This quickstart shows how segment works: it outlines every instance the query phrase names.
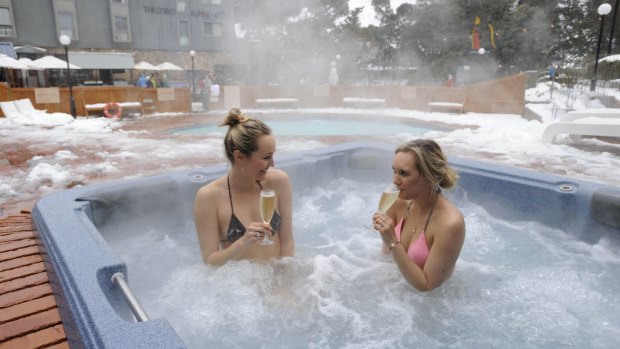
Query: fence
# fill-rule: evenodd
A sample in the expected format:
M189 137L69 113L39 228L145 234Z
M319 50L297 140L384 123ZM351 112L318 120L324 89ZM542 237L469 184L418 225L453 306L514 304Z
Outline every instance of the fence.
M268 105L275 106L279 100L285 101L287 106L302 107L347 107L347 100L356 99L359 103L376 104L382 107L422 110L429 111L429 103L436 102L462 103L464 112L495 113L506 113L522 115L524 111L525 91L527 74L520 74L515 76L459 87L435 86L285 86L224 86L219 107L225 109L233 107L250 108L256 108L261 107L261 101L270 100L274 102Z
M155 88L144 88L129 86L79 86L73 88L73 93L77 115L87 115L85 108L85 104L95 104L113 102L137 102L144 104L145 99L151 102L157 112L191 112L191 97L190 90L186 88L162 89L159 91ZM59 94L59 99L58 103L38 103L35 97L35 88L10 88L0 84L0 101L14 100L27 98L31 100L36 109L44 109L51 113L56 112L70 113L70 96L68 88L58 88ZM173 99L158 98L164 90L173 93Z
M459 87L437 86L330 86L326 85L320 86L301 85L297 86L224 86L217 102L211 103L209 110L226 109L234 107L248 108L271 107L374 107L397 108L430 111L430 105L446 103L461 104L460 111L486 113L506 113L522 115L524 111L525 91L527 75L520 74L515 76ZM84 105L112 102L139 102L143 104L145 100L152 101L157 112L191 112L191 96L189 88L174 88L174 99L164 100L160 96L163 89L145 88L126 86L78 86L73 89L77 115L87 115ZM2 86L0 90L0 101L29 98L37 109L45 109L50 112L70 113L68 88L59 88L59 103L37 103L34 88L10 88Z

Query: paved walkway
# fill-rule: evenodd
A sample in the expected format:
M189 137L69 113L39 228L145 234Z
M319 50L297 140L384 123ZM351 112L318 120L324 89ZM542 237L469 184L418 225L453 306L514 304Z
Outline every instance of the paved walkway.
M30 211L22 211L21 213L0 219L0 349L69 348L54 296L50 284L39 246L40 240L38 240L32 226Z

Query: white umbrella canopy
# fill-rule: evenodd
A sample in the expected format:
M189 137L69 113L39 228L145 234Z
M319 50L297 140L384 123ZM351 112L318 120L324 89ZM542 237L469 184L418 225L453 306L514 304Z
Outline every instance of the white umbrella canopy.
M177 70L179 71L184 70L184 69L172 63L168 62L164 62L156 66L160 69L158 70Z
M32 61L31 66L44 69L67 69L67 62L58 58L54 56L46 56L39 59ZM81 68L73 64L70 64L70 69L81 69Z
M44 70L44 68L38 67L32 64L33 61L32 60L28 58L23 57L18 60L18 61L26 65L28 70Z
M25 70L30 68L26 65L26 64L6 55L0 54L0 67L3 68L20 69Z
M141 61L135 65L135 69L140 70L152 70L154 71L161 70L161 69L145 61Z

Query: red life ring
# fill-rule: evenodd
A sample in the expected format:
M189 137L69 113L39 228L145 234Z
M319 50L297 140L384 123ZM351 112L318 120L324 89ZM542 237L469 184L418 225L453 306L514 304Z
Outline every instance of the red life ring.
M114 102L110 102L105 105L105 106L103 111L105 116L108 118L119 118L122 114L122 108L118 103ZM110 113L110 110L114 111L114 114Z

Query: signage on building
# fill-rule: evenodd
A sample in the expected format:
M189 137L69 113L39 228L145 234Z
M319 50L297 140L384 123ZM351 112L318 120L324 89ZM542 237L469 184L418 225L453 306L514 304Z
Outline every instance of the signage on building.
M173 88L158 88L157 91L157 100L160 101L173 101L176 99L175 94L175 89Z
M171 8L150 6L143 6L144 12L150 15L164 15L171 16L180 15L184 15L188 14L192 17L204 18L212 20L220 19L224 17L224 13L220 12L216 12L199 10L192 10L187 13L182 12L178 13L175 8Z
M60 103L60 94L58 88L34 88L35 100L35 104L56 104Z

